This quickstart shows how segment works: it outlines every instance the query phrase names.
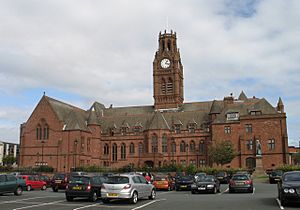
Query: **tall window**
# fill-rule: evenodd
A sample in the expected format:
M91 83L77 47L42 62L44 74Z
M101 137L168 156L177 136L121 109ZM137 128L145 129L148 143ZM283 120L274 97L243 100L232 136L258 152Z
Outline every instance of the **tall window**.
M274 150L275 148L275 139L269 139L268 142L268 149L270 150Z
M180 152L186 152L186 146L184 141L183 140L180 144Z
M204 154L205 152L205 145L204 141L200 141L199 146L199 152L200 154Z
M190 143L190 152L195 152L195 142L192 140Z
M231 127L229 126L225 126L224 129L224 133L226 134L230 134L231 132Z
M114 143L112 147L112 159L113 161L117 161L117 144Z
M131 143L129 148L129 152L130 154L134 154L135 152L134 143Z
M109 145L106 143L105 142L103 149L104 149L103 152L104 155L108 155L109 153Z
M162 94L166 94L166 82L164 78L162 78L161 83L161 92Z
M122 143L121 146L121 159L126 159L126 147L125 143Z
M177 134L181 133L181 125L179 124L175 124L174 127L176 135Z
M171 147L171 151L172 153L176 153L176 143L174 142L172 142Z
M162 137L162 152L165 153L166 153L168 149L167 140L167 136L164 134Z
M205 159L200 159L199 162L199 166L201 167L205 167L206 166L206 162Z
M81 147L80 148L81 152L84 152L85 144L85 138L83 137L81 137Z
M49 127L45 120L46 119L41 119L36 128L36 139L39 140L45 140L49 139Z
M152 153L158 152L158 142L157 137L158 136L154 135L152 137L152 143L151 141L152 145Z
M173 92L173 82L171 78L169 78L167 83L166 86L167 94L172 94Z
M245 125L246 133L252 133L252 124L247 124Z
M91 151L90 146L90 140L91 142L90 138L87 138L87 152L90 152Z
M139 157L143 152L143 143L140 142L139 145Z
M252 139L248 140L247 139L246 144L247 150L253 150L253 143Z

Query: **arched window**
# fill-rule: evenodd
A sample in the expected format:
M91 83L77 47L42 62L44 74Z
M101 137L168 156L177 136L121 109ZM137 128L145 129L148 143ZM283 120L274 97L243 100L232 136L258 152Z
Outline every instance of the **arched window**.
M122 143L121 146L121 159L126 159L126 147L125 143Z
M152 145L152 153L158 152L158 143L157 136L154 134L152 137L152 143L151 141Z
M166 94L166 82L164 78L162 78L161 83L161 92L162 94Z
M166 86L166 90L167 94L172 94L173 92L173 80L170 78L169 78Z
M47 124L45 124L43 129L44 131L43 135L43 139L48 139L49 137L49 128Z
M171 151L172 153L176 153L176 143L174 142L172 142L171 147Z
M139 145L139 157L143 152L143 143L140 142Z
M180 152L186 152L186 146L184 141L183 140L180 144Z
M134 143L131 143L129 148L129 152L130 154L134 154L135 152L135 150Z
M162 49L164 52L165 48L165 41L163 39L162 44Z
M162 139L162 152L165 153L168 151L167 138L166 134L163 134Z
M36 139L38 140L42 139L42 129L40 124L38 124L36 128Z
M45 119L41 119L36 128L36 139L39 140L45 140L49 139L49 128L48 124L47 124Z
M200 154L204 154L205 152L205 145L204 141L200 141L199 146L199 152Z
M168 40L167 47L168 51L172 50L171 49L171 42L172 41Z
M112 147L112 159L113 161L117 161L117 144L114 143Z
M106 155L110 154L109 153L109 145L106 143L105 142L103 154Z
M195 152L195 142L192 140L190 143L190 152Z

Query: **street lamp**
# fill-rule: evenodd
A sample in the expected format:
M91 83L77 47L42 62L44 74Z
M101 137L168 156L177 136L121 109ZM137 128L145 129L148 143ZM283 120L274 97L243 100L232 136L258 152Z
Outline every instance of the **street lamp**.
M188 164L188 154L189 144L187 142L185 146L186 148L186 167Z
M74 171L76 171L76 162L77 148L78 141L76 138L74 142L75 147L74 152L75 159L74 160Z
M45 141L43 140L41 141L42 147L42 155L41 153L42 157L42 161L41 165L44 165L44 145Z

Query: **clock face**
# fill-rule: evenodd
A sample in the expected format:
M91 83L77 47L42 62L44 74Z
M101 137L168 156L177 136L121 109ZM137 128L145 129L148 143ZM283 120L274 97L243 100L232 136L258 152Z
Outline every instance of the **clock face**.
M170 61L169 59L165 58L166 59L162 59L161 62L161 67L165 69L169 67L170 67L171 62Z

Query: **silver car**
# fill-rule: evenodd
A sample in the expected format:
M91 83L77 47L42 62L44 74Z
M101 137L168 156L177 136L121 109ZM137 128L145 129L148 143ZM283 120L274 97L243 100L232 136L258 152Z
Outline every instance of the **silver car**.
M115 175L110 177L109 176L107 182L102 184L101 190L101 194L102 202L107 204L110 200L115 199L128 199L131 203L136 204L138 200L138 199L142 198L147 197L150 199L155 199L156 195L155 186L150 183L148 183L144 177L138 174L121 174L119 175Z

